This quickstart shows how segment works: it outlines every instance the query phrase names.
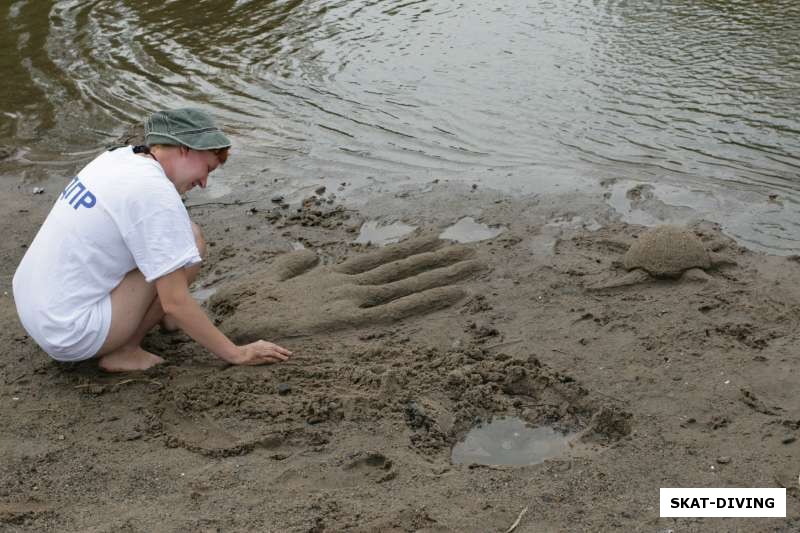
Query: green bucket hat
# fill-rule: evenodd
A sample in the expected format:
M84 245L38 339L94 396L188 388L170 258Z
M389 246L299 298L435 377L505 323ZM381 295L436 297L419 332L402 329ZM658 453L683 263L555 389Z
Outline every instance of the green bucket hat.
M168 145L181 145L196 150L212 150L231 147L231 142L214 123L210 115L201 110L194 108L182 108L178 109L159 111L145 119L145 142L149 145L161 144Z

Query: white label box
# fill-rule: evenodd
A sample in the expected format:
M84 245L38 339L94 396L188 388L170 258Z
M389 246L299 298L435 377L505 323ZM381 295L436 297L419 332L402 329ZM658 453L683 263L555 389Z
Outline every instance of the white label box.
M660 517L786 517L786 488L660 488Z

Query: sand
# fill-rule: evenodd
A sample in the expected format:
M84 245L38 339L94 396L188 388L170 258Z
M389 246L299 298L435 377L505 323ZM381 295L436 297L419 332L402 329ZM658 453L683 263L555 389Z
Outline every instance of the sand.
M269 334L296 353L288 363L261 367L228 367L182 334L151 333L145 346L168 359L166 364L145 373L107 376L91 362L69 366L52 362L29 339L16 319L10 286L12 272L59 191L53 182L39 195L7 179L2 182L2 354L0 358L0 530L15 531L505 532L523 514L515 531L786 531L799 529L797 467L800 402L797 395L800 268L796 259L750 252L725 237L715 225L700 222L693 227L704 242L721 239L735 262L709 272L709 280L658 280L597 292L586 288L623 274L622 255L646 228L623 223L601 200L572 193L559 197L511 197L443 182L399 195L377 195L360 207L319 199L280 207L269 192L240 191L236 196L189 210L206 233L210 254L195 288L215 293L208 304L218 324L243 337ZM363 222L385 215L434 233L466 216L505 229L497 237L426 256L431 261L379 270L372 282L385 285L410 274L428 273L396 291L360 292L352 276L392 262L375 246L353 243ZM474 425L506 415L578 435L567 453L537 465L517 467L451 464L451 449ZM717 487L787 487L788 519L659 519L659 487ZM307 251L281 277L265 276L299 242ZM395 315L375 308L414 293L418 300Z

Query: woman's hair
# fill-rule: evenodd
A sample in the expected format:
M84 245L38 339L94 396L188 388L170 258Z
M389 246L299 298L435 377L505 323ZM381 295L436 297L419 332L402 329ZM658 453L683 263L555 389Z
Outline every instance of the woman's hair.
M230 146L224 148L208 150L214 153L218 159L220 163L220 165L224 165L229 155ZM143 146L141 151L149 154L151 149L157 146L167 148L174 148L178 147L177 145L157 144L147 146Z
M220 162L220 165L224 165L228 157L229 153L229 146L224 148L211 150L217 157Z

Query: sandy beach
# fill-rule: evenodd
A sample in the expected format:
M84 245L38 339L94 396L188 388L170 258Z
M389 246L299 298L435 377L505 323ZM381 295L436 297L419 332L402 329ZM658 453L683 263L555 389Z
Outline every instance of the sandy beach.
M182 334L151 333L145 345L166 357L167 364L139 375L101 374L92 362L66 366L51 361L26 335L16 317L9 284L16 265L59 192L55 180L40 195L6 179L2 184L2 345L0 361L0 456L0 530L21 531L505 532L515 524L515 531L788 531L798 528L797 436L800 429L800 402L796 394L800 266L796 259L746 251L709 223L694 221L692 227L701 240L735 262L709 271L709 280L654 280L632 286L596 291L591 287L625 273L620 258L646 228L625 223L599 198L578 194L515 197L457 183L439 182L393 194L375 194L359 208L341 204L328 192L300 191L307 200L282 207L267 186L257 194L245 188L228 197L189 209L206 234L211 253L195 286L198 295L215 294L205 303L224 329L236 306L221 296L233 284L256 283L278 259L300 246L319 255L320 263L273 297L249 294L247 311L266 328L279 307L288 325L295 309L298 331L275 339L296 353L287 364L247 368L226 366ZM477 265L447 280L459 297L416 305L402 314L309 325L316 282L339 263L388 249L356 241L363 223L382 216L382 224L395 220L436 235L466 217L498 233L495 237L462 244L457 253ZM474 427L508 417L552 429L569 443L558 456L530 466L496 466L451 462L452 449ZM788 519L659 519L659 487L787 487Z

